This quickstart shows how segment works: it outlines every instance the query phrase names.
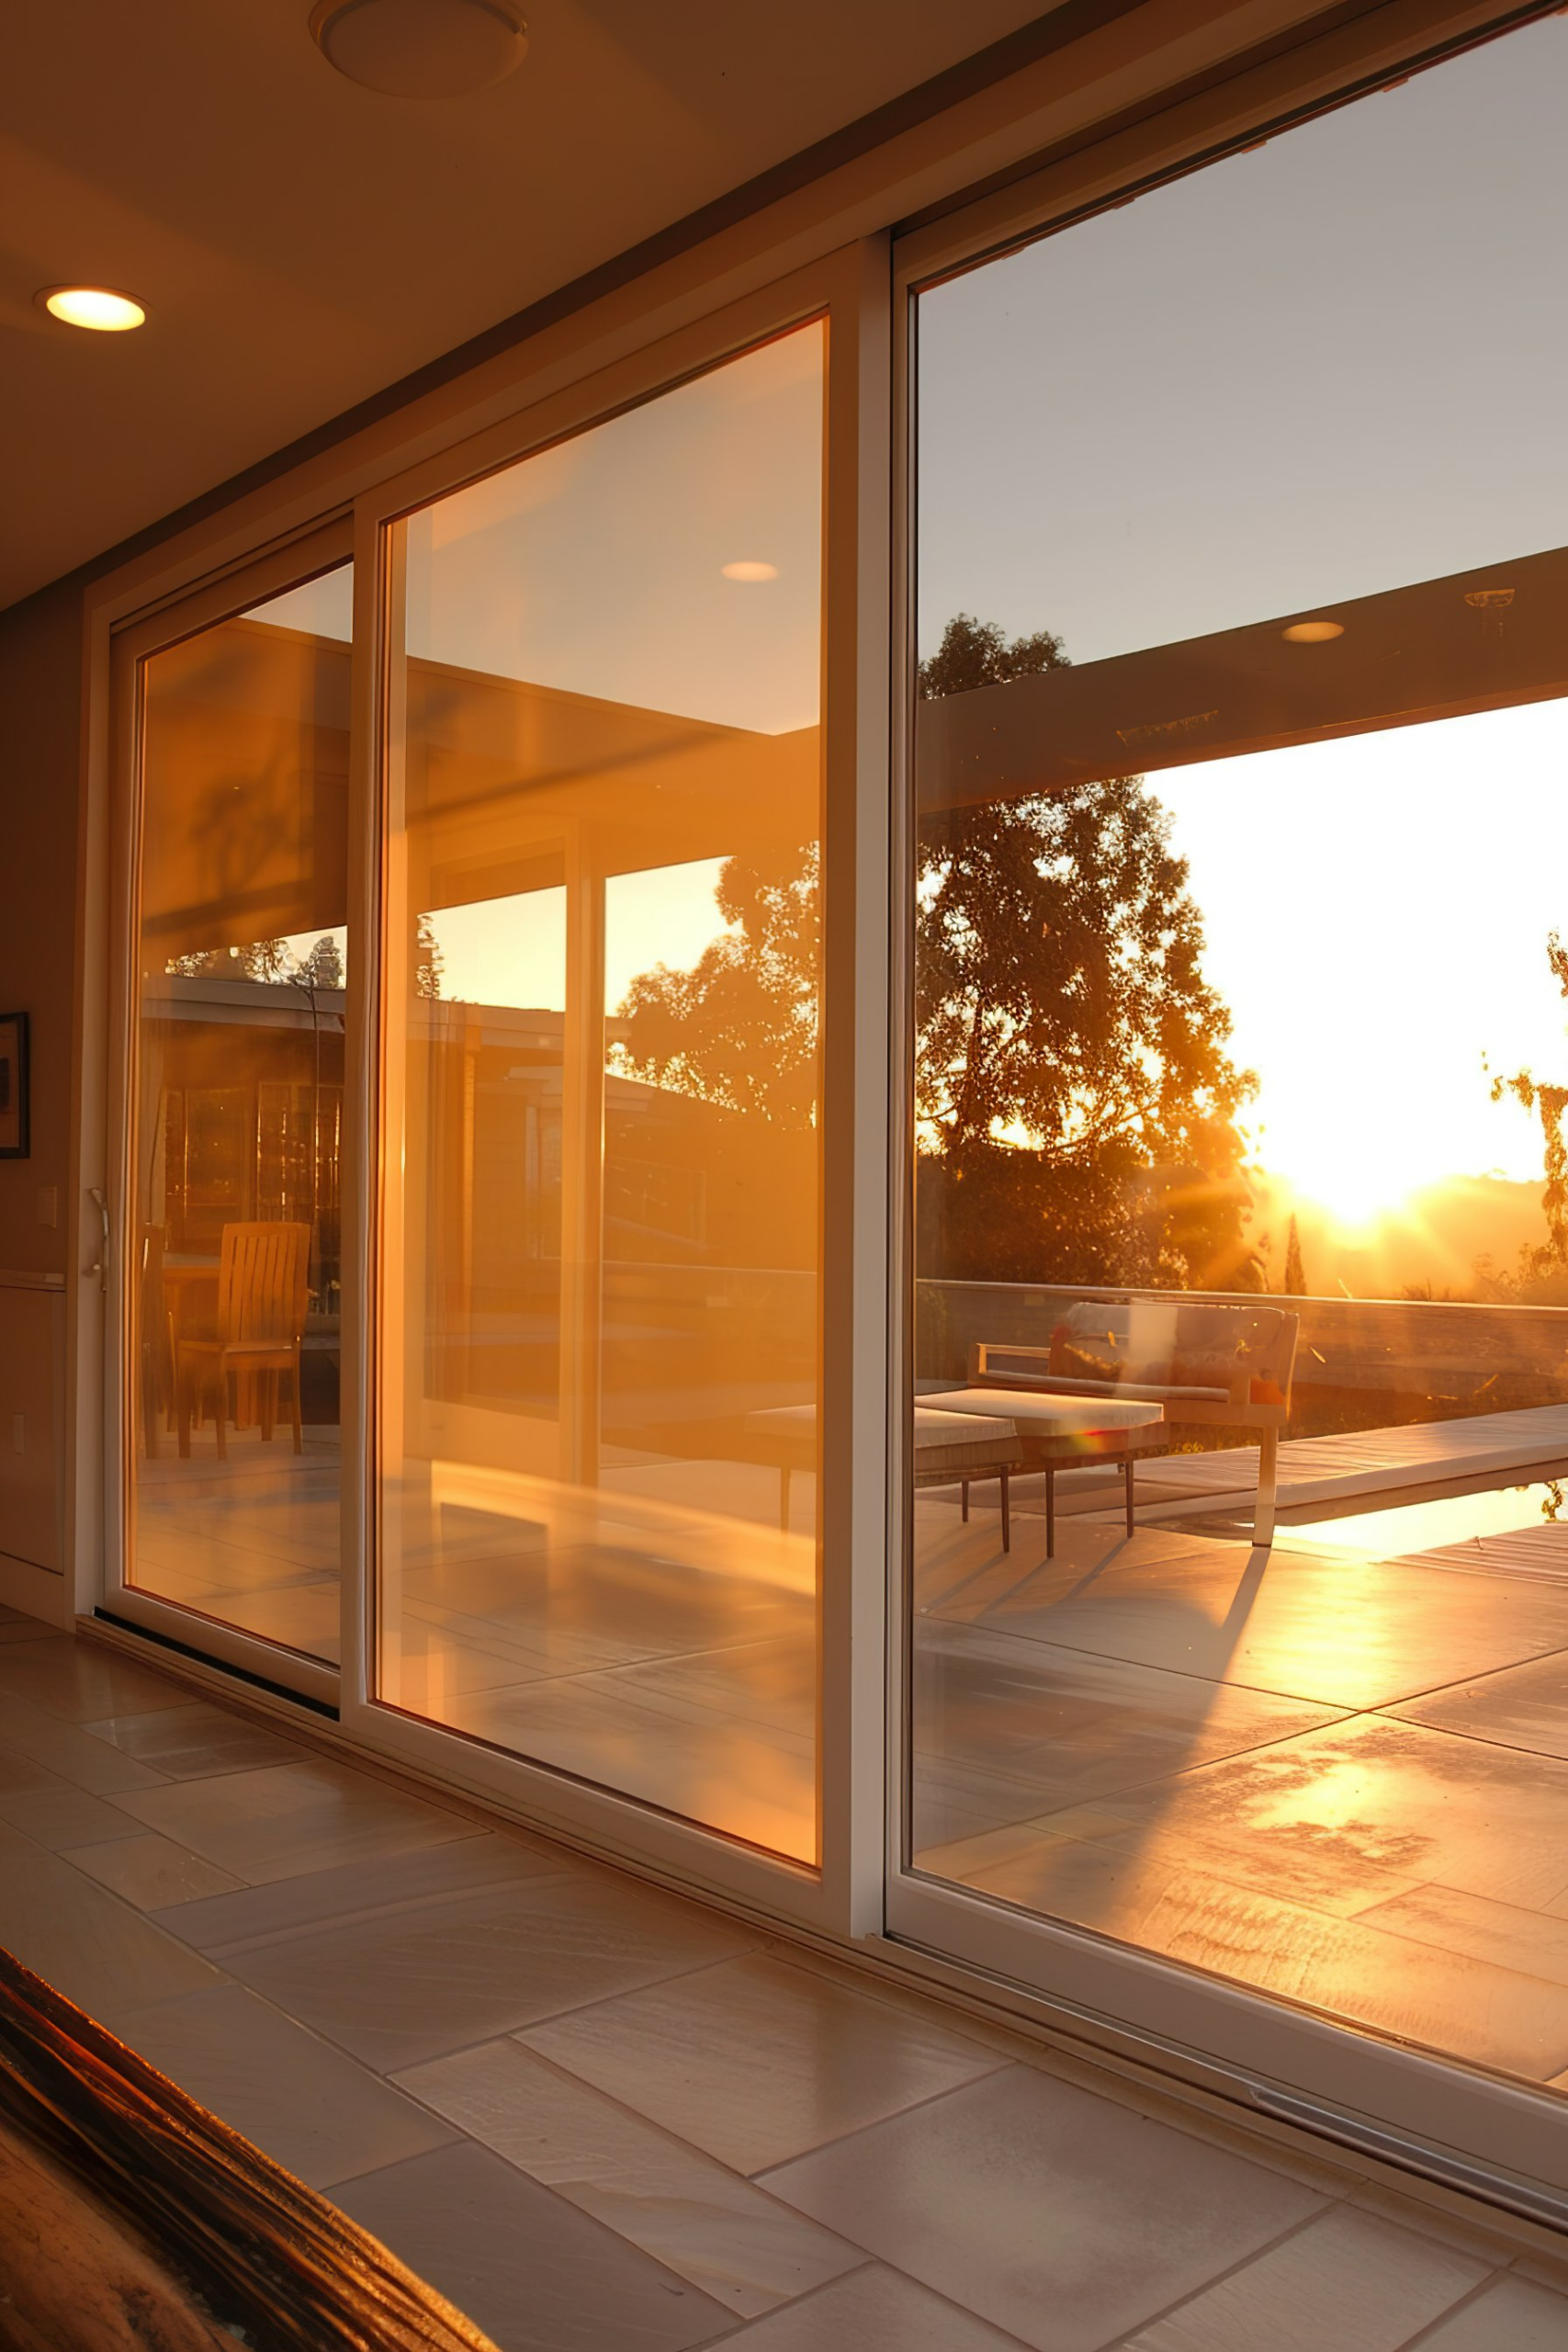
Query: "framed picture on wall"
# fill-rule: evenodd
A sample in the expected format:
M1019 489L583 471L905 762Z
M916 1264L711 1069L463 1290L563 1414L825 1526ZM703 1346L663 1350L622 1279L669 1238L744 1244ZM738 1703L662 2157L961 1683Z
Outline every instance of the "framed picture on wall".
M0 1015L0 1158L26 1158L28 1154L28 1016L25 1012Z

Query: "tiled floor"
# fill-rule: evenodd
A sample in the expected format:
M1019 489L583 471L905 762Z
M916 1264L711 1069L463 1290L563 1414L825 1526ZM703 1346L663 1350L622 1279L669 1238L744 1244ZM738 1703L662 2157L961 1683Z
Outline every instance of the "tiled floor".
M1568 2352L1568 2301L1539 2258L1307 2155L1263 2143L881 1982L873 1983L442 1801L254 1726L147 1668L0 1615L0 1939L220 2113L368 2225L513 2352L654 2352L723 2342L762 2352Z
M917 1856L931 1873L1511 2073L1568 2085L1568 1530L1529 1576L1469 1544L1401 1559L1292 1546L1288 1530L1269 1553L1172 1528L1066 1520L1048 1563L1039 1518L1019 1510L1011 1553L1001 1554L994 1519L938 1521L934 1506L923 1519L916 1645Z
M1366 1547L1303 1549L1287 1527L1270 1554L1191 1527L1099 1521L1067 1476L1056 1557L1046 1562L1036 1479L1019 1480L1010 1551L1003 1555L992 1496L978 1488L968 1521L940 1494L918 1506L914 1738L917 1856L935 1875L1524 2076L1568 2084L1568 1527L1540 1524L1539 1498L1499 1487L1484 1500L1524 1531L1385 1560ZM415 1712L799 1858L815 1840L816 1616L805 1533L776 1528L777 1476L753 1466L615 1458L595 1498L519 1475L438 1466L400 1496L384 1655L394 1662L387 1694ZM76 1798L0 1792L0 1810L40 1845L85 1852L101 1884L197 1895L301 1873L345 1837L323 1767L299 1771L247 1732L230 1761L256 1774L254 1816L210 1823L205 1747L166 1712L96 1727L128 1768L155 1769L155 1785L100 1779L83 1787L135 1818L145 1837L120 1854L116 1826ZM238 1432L226 1467L200 1453L144 1465L143 1565L171 1596L325 1653L335 1600L335 1469L314 1429L304 1457ZM1568 1408L1296 1443L1296 1476L1368 1477L1558 1442ZM420 1838L411 1818L389 1829L365 1815L353 1831L369 1858ZM1153 1466L1166 1479L1230 1456L1177 1456ZM577 1966L571 1922L556 1922L560 1971ZM795 1519L809 1523L811 1481L795 1481Z

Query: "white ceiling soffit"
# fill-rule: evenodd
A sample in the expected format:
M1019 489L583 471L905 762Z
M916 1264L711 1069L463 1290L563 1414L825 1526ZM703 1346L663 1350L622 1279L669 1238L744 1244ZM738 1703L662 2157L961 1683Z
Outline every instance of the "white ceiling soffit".
M796 0L787 9L714 0L532 0L525 63L502 82L443 104L376 95L333 73L310 38L308 0L18 1L0 12L0 606L58 577L415 369L1039 17L1039 0ZM129 289L148 305L149 323L132 334L99 335L59 325L34 304L39 288L83 282Z

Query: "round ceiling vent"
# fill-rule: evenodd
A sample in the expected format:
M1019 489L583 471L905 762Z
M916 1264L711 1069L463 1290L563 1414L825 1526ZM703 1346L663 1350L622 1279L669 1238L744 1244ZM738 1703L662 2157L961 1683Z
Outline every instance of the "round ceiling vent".
M328 61L348 78L377 92L399 96L433 99L457 97L504 78L522 62L527 46L525 22L513 0L317 0L309 22L311 35Z

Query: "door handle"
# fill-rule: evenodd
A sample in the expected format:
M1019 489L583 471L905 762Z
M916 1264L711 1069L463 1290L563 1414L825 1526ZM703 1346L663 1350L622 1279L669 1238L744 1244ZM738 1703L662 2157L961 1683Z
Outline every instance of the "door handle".
M101 1223L101 1257L85 1270L89 1273L97 1273L100 1278L100 1290L107 1295L111 1236L111 1226L108 1207L105 1193L100 1187L89 1187L89 1195L97 1206Z

